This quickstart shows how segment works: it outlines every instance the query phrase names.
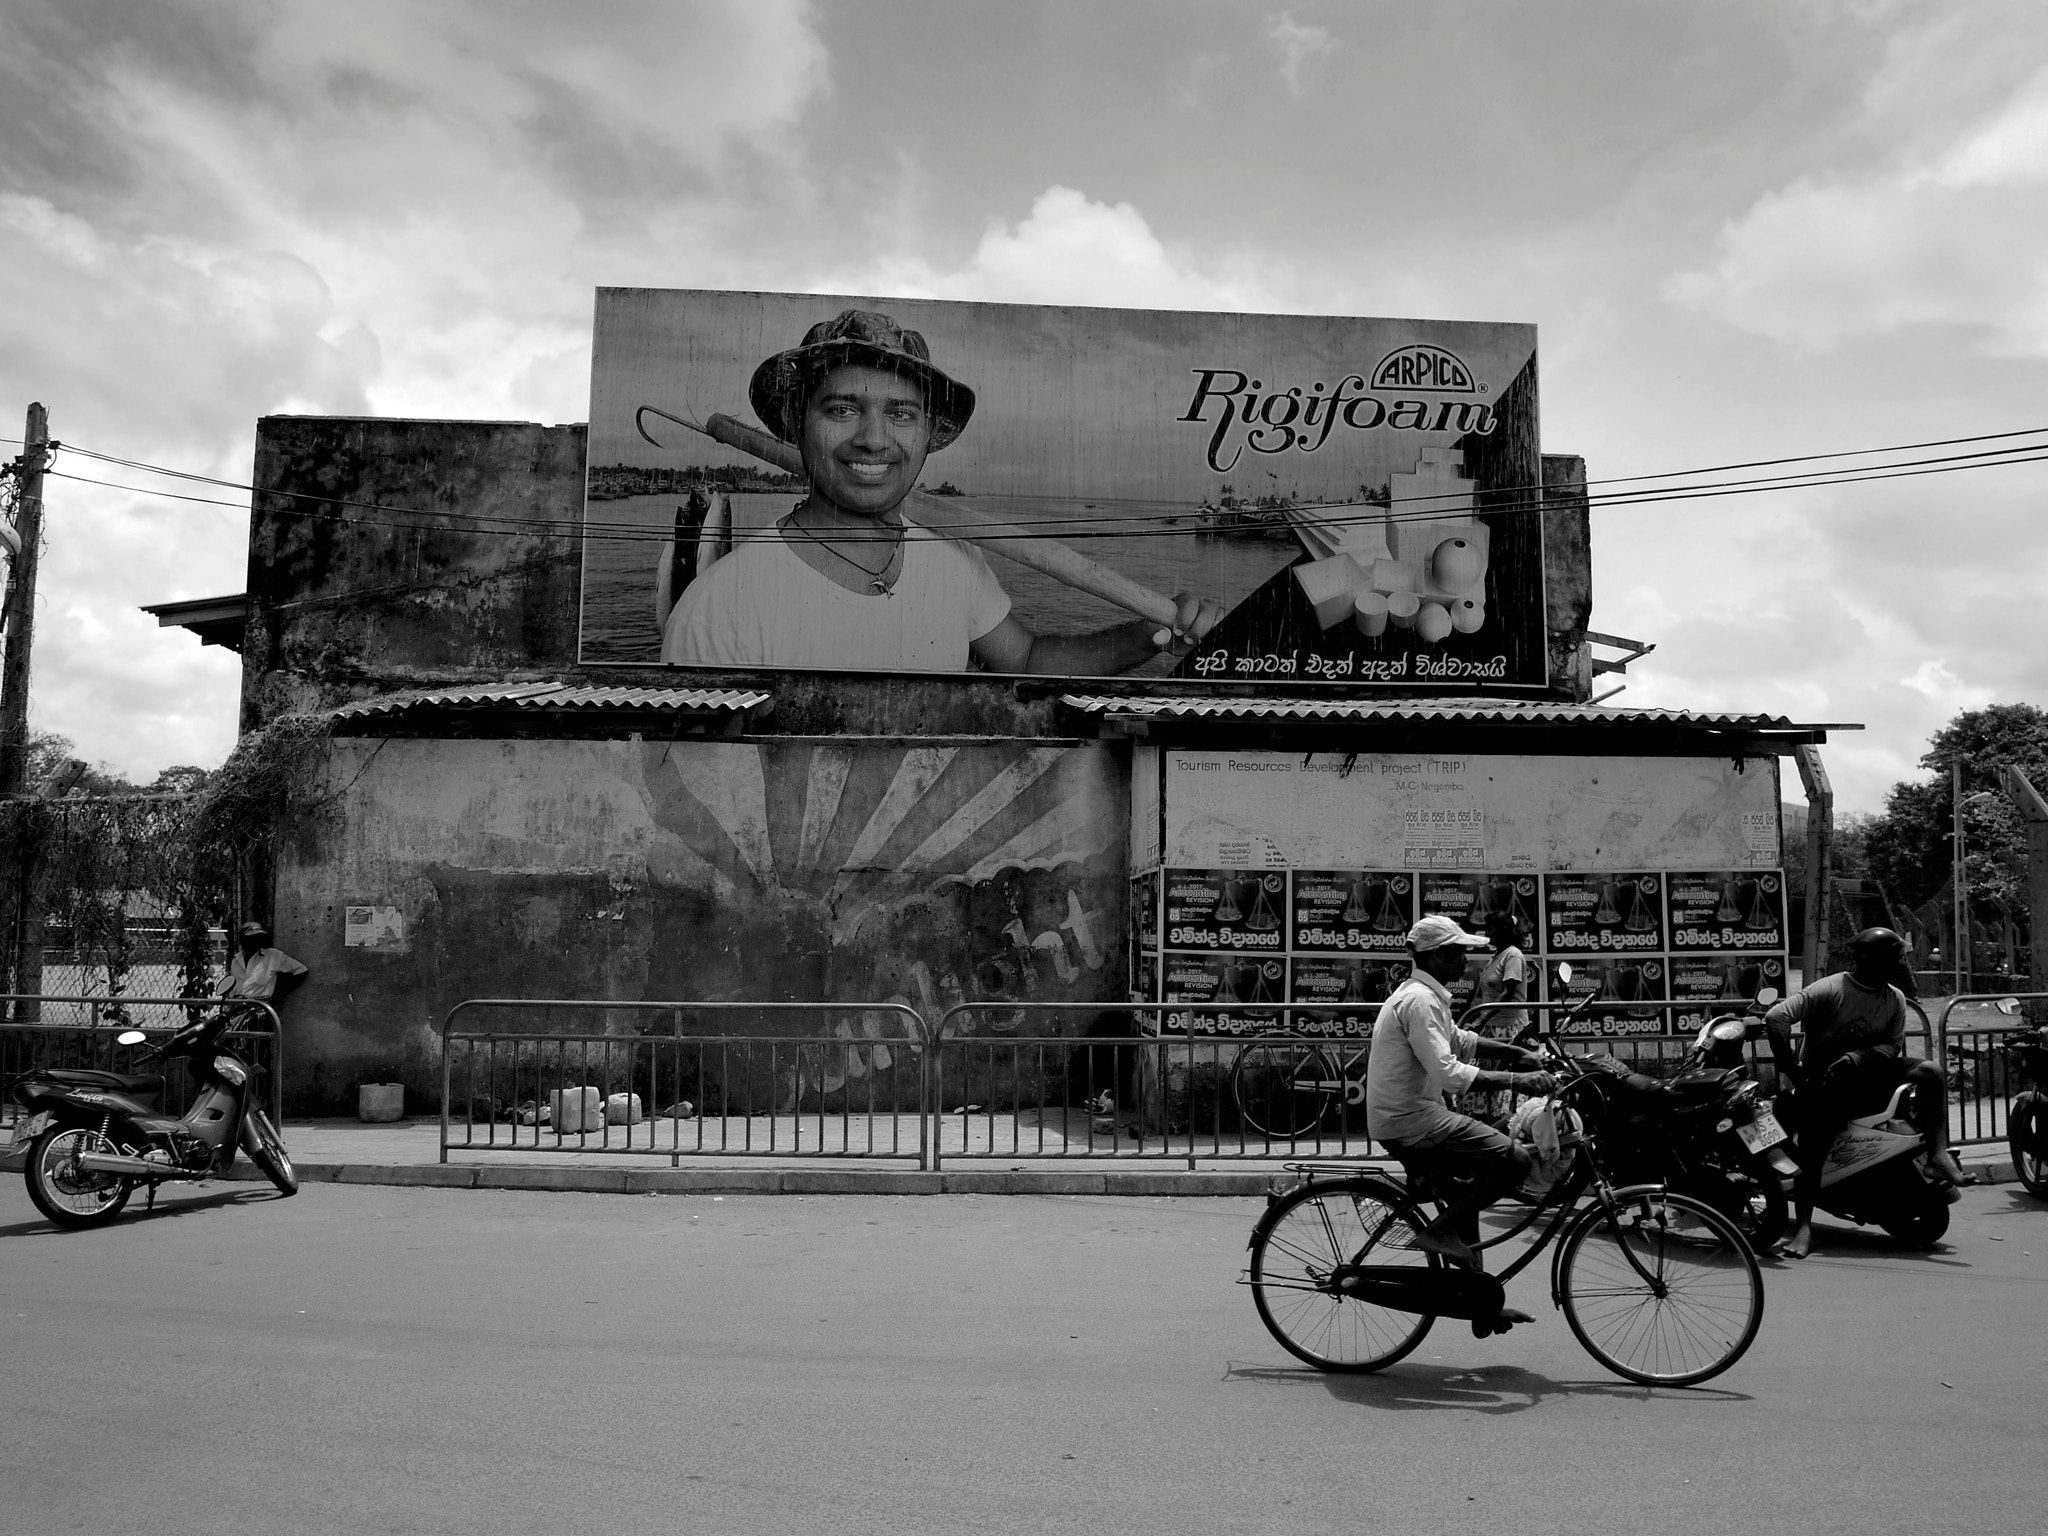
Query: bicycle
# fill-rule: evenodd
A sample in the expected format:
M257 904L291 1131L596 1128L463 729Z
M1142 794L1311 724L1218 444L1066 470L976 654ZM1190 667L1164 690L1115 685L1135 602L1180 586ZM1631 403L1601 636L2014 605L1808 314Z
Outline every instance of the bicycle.
M1567 1127L1559 1143L1572 1151L1568 1167L1507 1229L1475 1245L1478 1252L1496 1248L1550 1219L1531 1246L1497 1275L1452 1268L1415 1241L1429 1220L1406 1184L1387 1173L1344 1165L1290 1164L1305 1180L1273 1201L1253 1230L1246 1276L1261 1320L1281 1345L1308 1365L1330 1372L1371 1373L1396 1363L1416 1348L1440 1315L1471 1320L1476 1335L1500 1331L1505 1284L1555 1242L1550 1273L1552 1299L1587 1352L1616 1375L1648 1385L1683 1386L1709 1380L1741 1359L1758 1333L1763 1309L1763 1284L1756 1256L1738 1229L1711 1206L1655 1183L1615 1187L1602 1169L1595 1125L1603 1101L1597 1078L1547 1039L1555 1070L1567 1075L1554 1100Z
M1243 1126L1270 1141L1297 1141L1318 1133L1329 1110L1340 1098L1348 1108L1362 1105L1365 1091L1365 1063L1370 1050L1366 1043L1334 1052L1320 1043L1290 1037L1252 1040L1240 1049L1231 1068L1231 1087Z

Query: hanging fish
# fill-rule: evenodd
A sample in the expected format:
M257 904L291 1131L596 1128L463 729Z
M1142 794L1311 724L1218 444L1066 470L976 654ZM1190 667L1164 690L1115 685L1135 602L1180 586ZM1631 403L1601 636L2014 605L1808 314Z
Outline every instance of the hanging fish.
M676 510L671 537L660 546L655 579L655 615L658 629L664 629L671 613L686 587L731 550L731 517L729 500L724 494L697 486Z

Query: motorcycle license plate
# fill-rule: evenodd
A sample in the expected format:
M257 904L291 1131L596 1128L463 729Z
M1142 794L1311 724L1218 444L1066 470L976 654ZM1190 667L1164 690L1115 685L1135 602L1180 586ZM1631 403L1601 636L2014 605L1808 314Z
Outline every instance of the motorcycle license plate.
M1768 1106L1758 1107L1751 1122L1735 1128L1745 1147L1752 1153L1758 1153L1780 1142L1788 1140L1789 1136Z
M50 1118L46 1111L32 1115L26 1115L17 1119L11 1144L11 1149L25 1148L48 1123Z

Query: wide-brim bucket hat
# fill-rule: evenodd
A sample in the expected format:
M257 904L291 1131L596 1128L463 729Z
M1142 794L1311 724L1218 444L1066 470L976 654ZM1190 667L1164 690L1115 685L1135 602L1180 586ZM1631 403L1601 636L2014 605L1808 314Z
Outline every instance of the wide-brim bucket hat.
M975 393L931 364L928 344L919 332L901 327L890 315L850 308L832 319L812 325L799 345L769 357L755 370L749 388L750 401L758 417L777 438L792 443L800 442L805 403L821 372L843 363L867 364L915 378L925 391L931 428L927 452L935 452L953 443L964 429L975 408Z

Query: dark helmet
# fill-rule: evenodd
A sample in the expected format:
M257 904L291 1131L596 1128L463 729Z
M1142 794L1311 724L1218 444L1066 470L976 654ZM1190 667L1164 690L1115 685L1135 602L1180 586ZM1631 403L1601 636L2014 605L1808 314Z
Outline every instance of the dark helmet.
M1897 960L1902 959L1906 951L1905 942L1898 933L1886 927L1872 927L1861 931L1850 940L1849 947L1853 954L1865 954Z

